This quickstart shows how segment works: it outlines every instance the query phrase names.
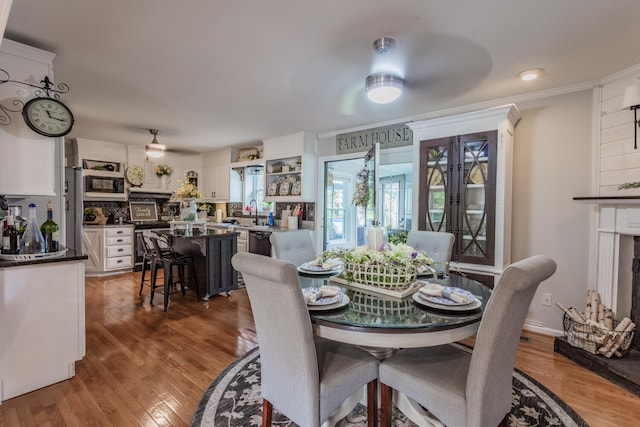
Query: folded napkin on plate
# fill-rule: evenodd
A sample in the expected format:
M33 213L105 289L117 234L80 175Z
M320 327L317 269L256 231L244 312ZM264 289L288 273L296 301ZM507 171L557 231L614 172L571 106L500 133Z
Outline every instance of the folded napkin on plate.
M323 298L332 297L336 295L340 292L340 288L333 286L321 286L317 291L313 292L305 293L305 302L308 304L314 304L318 299Z
M329 260L325 261L320 260L322 259L317 259L307 263L309 267L310 266L322 268L324 270L331 270L339 266L341 264L338 262Z
M425 295L437 297L443 297L451 300L459 304L471 303L474 300L468 295L460 292L434 283L427 283L418 291Z

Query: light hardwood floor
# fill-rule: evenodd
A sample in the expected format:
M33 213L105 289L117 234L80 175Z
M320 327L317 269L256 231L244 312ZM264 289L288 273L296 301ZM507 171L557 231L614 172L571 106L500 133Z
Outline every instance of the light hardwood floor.
M216 376L233 360L256 346L256 336L246 292L242 290L234 291L230 297L217 296L206 302L198 303L192 294L174 296L167 312L163 312L161 303L150 306L147 287L141 299L138 295L140 273L128 273L104 278L86 278L86 329L87 353L84 359L76 364L76 376L72 379L3 402L0 408L0 426L75 426L86 425L109 426L188 426L201 396ZM516 366L546 386L576 410L590 426L638 426L640 418L640 398L620 388L553 352L553 338L525 332L532 341L520 343ZM49 326L43 324L43 334Z

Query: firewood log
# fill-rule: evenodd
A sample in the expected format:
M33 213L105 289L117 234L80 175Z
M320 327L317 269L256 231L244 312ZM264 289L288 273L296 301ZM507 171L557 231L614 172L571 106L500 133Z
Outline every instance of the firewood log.
M599 305L601 304L600 296L598 292L594 291L592 294L591 305L591 311L590 318L595 321L597 322L598 320Z
M598 306L598 317L597 319L598 323L602 323L604 322L605 314L605 310L606 308L604 304L600 303Z
M635 328L635 324L627 317L623 318L612 333L612 339L604 346L597 350L606 357L610 358L620 346L624 342L625 332L630 332Z
M613 322L612 311L610 308L606 308L605 311L605 316L603 324L604 324L605 328L609 329L609 330L613 329Z
M582 315L578 316L576 313L580 314L574 309L573 311L568 308L559 302L556 301L556 306L566 313L570 318L576 322L581 323L586 323L584 322L586 321Z

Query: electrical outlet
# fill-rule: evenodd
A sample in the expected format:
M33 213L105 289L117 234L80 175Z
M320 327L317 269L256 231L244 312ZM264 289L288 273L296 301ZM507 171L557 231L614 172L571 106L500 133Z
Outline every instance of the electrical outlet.
M542 305L547 306L551 306L552 304L552 294L548 293L543 293L542 296Z

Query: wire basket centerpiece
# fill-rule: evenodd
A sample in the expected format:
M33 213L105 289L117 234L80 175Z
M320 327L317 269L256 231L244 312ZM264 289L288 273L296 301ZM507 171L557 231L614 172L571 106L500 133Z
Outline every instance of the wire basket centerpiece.
M405 244L395 244L386 243L378 250L363 246L347 249L334 249L323 252L323 259L339 258L344 262L344 270L342 274L347 281L394 290L405 288L415 280L418 268L433 265L433 259L429 258L425 253Z

